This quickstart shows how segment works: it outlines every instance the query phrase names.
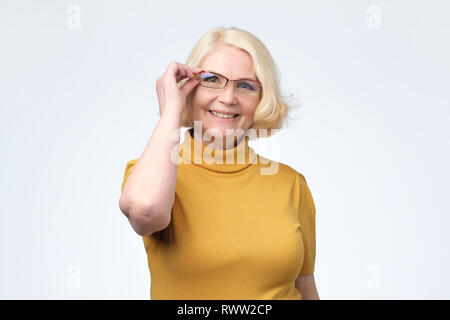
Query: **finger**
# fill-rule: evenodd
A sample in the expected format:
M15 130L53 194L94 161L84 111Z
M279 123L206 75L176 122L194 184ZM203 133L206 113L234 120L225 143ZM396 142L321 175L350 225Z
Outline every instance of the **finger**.
M191 70L195 73L199 73L203 71L206 71L202 68L198 67L192 67Z
M176 61L173 61L167 71L170 73L170 77L173 79L174 78L177 83L182 80L188 77L193 78L195 73L196 74L206 70L198 67L189 67L183 64Z
M172 61L169 65L167 69L166 70L167 73L174 76L178 73L179 67L179 63L175 61Z
M196 78L199 73L203 71L206 71L201 68L195 67L188 67L186 70L186 77L192 78Z
M174 79L178 82L184 78L186 77L185 71L186 69L184 65L176 61L172 61L169 66L167 70L166 70L170 78Z
M199 84L199 81L194 78L191 78L182 86L180 90L185 97L193 88Z
M188 76L179 74L175 76L176 81L179 82L184 79L187 78L188 78Z
M175 62L177 65L177 74L179 74L186 75L186 71L190 68L186 66L186 65L175 61Z
M187 68L183 70L182 70L178 76L177 74L177 80L178 82L186 78L194 78L196 73L194 75L194 71L196 71L191 69L191 68ZM199 68L198 68L196 69L201 69Z
M200 71L205 71L205 70L199 67L189 67L191 66L182 65L182 67L188 71L192 72L194 74L202 72Z
M180 69L179 68L177 75L178 76L182 77L186 77L186 69L184 68Z

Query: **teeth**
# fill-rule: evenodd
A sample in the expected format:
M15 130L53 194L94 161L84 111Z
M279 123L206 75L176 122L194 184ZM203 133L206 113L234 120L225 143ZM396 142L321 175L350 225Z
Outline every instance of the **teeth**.
M213 114L222 118L232 118L236 115L230 114L226 114L215 112L216 111L211 111Z

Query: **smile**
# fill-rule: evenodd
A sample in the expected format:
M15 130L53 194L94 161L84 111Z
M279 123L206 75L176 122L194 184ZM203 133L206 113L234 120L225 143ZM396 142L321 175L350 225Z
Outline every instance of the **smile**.
M208 110L211 115L215 118L223 120L232 120L240 116L238 115L240 114L231 114L221 113L210 110Z

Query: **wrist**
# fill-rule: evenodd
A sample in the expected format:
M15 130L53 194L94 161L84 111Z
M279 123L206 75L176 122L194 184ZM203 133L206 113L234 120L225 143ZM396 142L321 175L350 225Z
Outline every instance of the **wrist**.
M175 108L171 109L173 110L166 110L160 117L159 122L170 126L179 128L181 125L181 111Z

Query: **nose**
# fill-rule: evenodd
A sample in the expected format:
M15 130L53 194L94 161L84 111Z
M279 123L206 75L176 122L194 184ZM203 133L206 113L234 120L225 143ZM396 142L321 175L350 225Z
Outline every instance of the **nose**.
M225 88L221 89L224 90L220 93L219 97L219 101L224 104L227 105L231 105L236 104L237 100L236 99L234 83L234 81L228 81L228 82Z

